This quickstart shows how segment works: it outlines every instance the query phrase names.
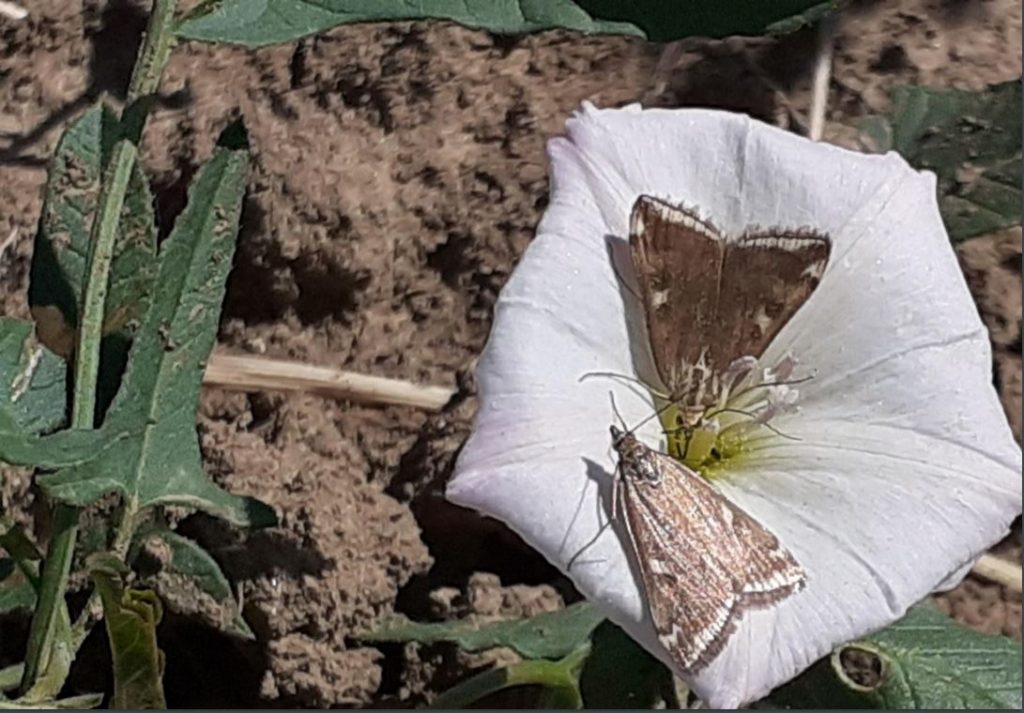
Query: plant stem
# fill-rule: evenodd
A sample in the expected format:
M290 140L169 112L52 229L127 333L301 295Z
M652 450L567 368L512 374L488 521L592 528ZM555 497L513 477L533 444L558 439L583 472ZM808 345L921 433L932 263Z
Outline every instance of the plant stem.
M105 304L118 227L129 180L138 152L137 146L145 122L146 106L140 100L156 91L162 72L174 43L172 28L176 0L154 0L143 46L133 72L123 118L125 138L118 143L104 172L98 207L91 229L75 363L75 374L71 429L90 429L95 427L96 392ZM21 686L22 693L31 689L50 663L56 624L61 611L66 612L65 594L77 536L78 508L58 503L53 512L53 532L42 571L38 603L32 619ZM140 109L128 116L134 103L139 103ZM56 677L62 684L67 672Z

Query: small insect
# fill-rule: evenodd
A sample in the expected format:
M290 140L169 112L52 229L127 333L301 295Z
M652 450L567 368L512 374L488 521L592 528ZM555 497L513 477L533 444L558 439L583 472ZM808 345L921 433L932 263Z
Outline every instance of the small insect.
M736 366L753 363L814 291L824 273L830 253L830 239L807 229L789 230L751 230L736 238L727 237L695 213L649 196L640 196L632 208L629 237L632 260L644 308L651 351L659 377L667 389L666 399L679 405L688 426L694 425L706 409L717 403L723 391L743 373Z
M795 559L774 535L685 465L640 443L633 434L612 426L611 432L619 463L613 499L624 504L626 530L639 568L652 618L660 641L683 671L696 672L706 666L721 652L745 610L770 606L804 587L805 574Z
M679 406L685 427L694 427L744 373L737 364L749 371L776 335L806 301L821 280L832 247L828 238L805 229L752 231L731 239L694 213L649 196L638 197L630 219L630 245L654 363L667 392L663 397ZM805 571L777 537L686 465L639 442L631 432L610 427L619 462L612 506L613 517L623 503L627 535L639 567L647 601L659 639L682 671L696 672L708 665L723 650L745 610L772 606L806 586Z

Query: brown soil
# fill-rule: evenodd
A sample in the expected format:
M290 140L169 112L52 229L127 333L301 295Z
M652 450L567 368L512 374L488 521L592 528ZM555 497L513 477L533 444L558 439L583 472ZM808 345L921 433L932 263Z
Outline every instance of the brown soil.
M192 44L177 48L162 85L162 102L147 130L145 156L165 229L183 205L186 185L229 119L244 116L256 159L221 330L221 349L263 354L458 387L460 393L440 416L402 408L372 408L311 397L206 393L199 428L208 471L220 484L271 502L282 518L280 527L245 538L202 516L187 517L180 529L208 546L238 588L258 642L247 646L178 615L169 617L161 634L168 656L169 702L179 705L410 705L426 699L461 675L509 652L454 660L451 650L362 645L357 634L394 609L415 617L520 615L548 610L575 596L570 586L504 528L442 503L440 492L475 411L472 365L486 338L495 296L527 244L548 198L545 143L582 99L612 106L644 98L651 104L722 106L798 129L805 121L815 35L807 31L779 40L685 41L658 66L660 47L628 38L582 38L558 31L510 40L448 24L403 23L346 27L290 45L254 51ZM0 239L19 231L0 256L0 305L6 315L27 317L25 290L34 226L40 211L46 159L63 127L97 96L122 97L146 15L142 2L39 0L22 23L0 18L0 158ZM885 90L903 82L972 88L1020 77L1020 4L1006 0L972 3L902 1L855 3L839 31L827 137L850 144L856 118L885 108ZM1020 439L1020 231L964 244L960 254L994 341L998 384ZM943 599L957 617L981 628L1020 635L1020 597L973 579ZM1 471L0 505L29 520L35 500L25 473ZM13 634L0 647L0 665L22 645ZM1020 559L1019 531L1006 554Z

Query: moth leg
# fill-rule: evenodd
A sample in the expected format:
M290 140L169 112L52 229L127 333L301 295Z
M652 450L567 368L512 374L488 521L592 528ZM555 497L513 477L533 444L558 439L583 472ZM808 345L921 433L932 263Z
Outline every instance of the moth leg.
M572 567L583 553L587 549L597 541L607 528L617 521L618 517L619 500L621 496L620 492L622 487L620 470L620 466L616 466L615 480L613 487L610 507L609 518L606 522L602 524L591 540L585 544L571 557L566 566L566 572L571 571Z
M618 501L620 497L620 493L622 486L619 471L619 467L617 467L616 472L615 482L613 486L610 511L609 516L609 524L616 521L618 518Z

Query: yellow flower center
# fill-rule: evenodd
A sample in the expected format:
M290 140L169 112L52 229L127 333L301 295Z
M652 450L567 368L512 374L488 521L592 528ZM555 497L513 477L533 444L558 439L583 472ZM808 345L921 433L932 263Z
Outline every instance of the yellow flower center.
M669 454L706 478L711 479L720 476L727 470L729 461L743 455L752 441L779 432L768 423L777 414L792 407L799 393L791 386L797 382L787 381L796 362L788 356L776 368L754 369L734 388L724 390L715 404L706 408L699 414L687 413L676 404L662 400L658 403L661 423L667 439L667 450Z

